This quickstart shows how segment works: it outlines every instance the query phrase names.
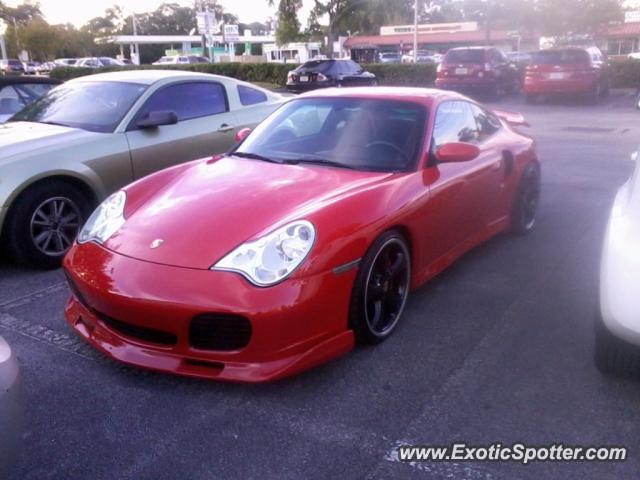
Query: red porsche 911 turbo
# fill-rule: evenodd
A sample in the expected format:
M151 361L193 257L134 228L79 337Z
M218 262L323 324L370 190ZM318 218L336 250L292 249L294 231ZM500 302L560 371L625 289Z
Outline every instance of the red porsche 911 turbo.
M533 228L540 189L540 170L533 140L512 128L525 122L519 114L490 111L458 93L426 89L366 87L315 91L292 99L271 115L225 156L195 161L165 170L132 184L105 200L89 219L63 263L72 293L66 307L66 319L74 330L109 357L138 366L197 377L254 382L278 379L310 368L349 351L355 342L377 343L387 338L399 324L409 291L427 281L468 250L502 231L525 233Z

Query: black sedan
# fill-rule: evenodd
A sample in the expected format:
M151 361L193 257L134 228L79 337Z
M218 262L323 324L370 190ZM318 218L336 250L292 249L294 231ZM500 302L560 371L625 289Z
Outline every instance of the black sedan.
M368 86L377 84L375 75L366 71L359 65L355 62L349 59L330 59L326 60L314 60L306 62L294 70L288 73L287 83L286 87L289 91L298 92L327 87L358 86Z
M45 77L31 76L0 76L0 123L3 123L25 106L33 102L39 98L61 82L55 79Z

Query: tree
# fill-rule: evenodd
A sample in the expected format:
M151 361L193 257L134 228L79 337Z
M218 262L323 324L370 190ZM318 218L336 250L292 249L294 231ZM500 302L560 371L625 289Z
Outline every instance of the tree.
M277 18L276 41L277 45L282 45L300 40L302 36L300 31L301 29L301 25L296 12L302 7L302 0L280 0L278 6ZM268 0L269 6L274 6L274 0Z

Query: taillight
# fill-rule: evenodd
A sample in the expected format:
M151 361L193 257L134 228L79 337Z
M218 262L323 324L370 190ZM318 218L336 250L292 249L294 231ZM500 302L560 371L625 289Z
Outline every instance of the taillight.
M438 73L442 72L443 68L443 63L439 63L436 70Z
M318 73L316 78L318 82L319 81L326 81L327 79L327 78L324 74L320 73Z
M488 72L492 70L492 67L490 63L485 63L484 66L484 71Z
M290 82L295 80L295 76L294 71L289 71L287 75L287 81Z

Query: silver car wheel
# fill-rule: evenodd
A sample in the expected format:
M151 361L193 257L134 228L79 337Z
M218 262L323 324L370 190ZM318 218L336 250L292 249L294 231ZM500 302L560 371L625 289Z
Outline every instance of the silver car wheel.
M70 248L81 226L81 212L79 208L71 199L63 197L53 197L42 202L35 210L31 218L30 225L31 240L38 250L49 256L61 256Z

